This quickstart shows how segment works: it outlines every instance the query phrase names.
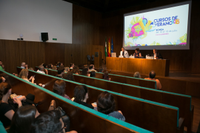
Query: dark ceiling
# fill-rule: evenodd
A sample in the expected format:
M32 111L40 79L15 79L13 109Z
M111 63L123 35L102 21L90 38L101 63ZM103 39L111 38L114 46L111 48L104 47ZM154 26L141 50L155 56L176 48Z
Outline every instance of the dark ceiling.
M141 4L145 4L156 1L158 0L65 0L63 1L67 1L71 3L85 7L91 9L101 12L108 12L117 10L125 8L132 6L138 5Z

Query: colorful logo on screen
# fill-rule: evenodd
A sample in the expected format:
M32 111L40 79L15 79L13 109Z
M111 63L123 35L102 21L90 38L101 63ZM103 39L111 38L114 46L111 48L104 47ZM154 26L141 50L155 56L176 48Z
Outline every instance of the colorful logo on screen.
M154 19L154 22L151 23L151 25L160 26L165 26L175 24L179 24L180 23L180 19L179 21L178 16L171 16L173 17L168 17L162 18Z
M133 18L133 20L131 22L130 27L126 31L128 35L126 36L129 38L137 39L139 37L144 38L148 35L147 34L146 32L150 31L151 28L152 30L151 22L153 21L147 20L147 19L143 17L144 18L135 17L137 18Z

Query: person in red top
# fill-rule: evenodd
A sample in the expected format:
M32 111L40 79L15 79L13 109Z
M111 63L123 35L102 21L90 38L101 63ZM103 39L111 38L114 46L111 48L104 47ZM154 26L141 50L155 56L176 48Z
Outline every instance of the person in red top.
M155 80L157 85L157 89L162 89L162 86L159 80L155 78L156 74L154 71L152 71L149 73L149 77L144 79L151 80Z

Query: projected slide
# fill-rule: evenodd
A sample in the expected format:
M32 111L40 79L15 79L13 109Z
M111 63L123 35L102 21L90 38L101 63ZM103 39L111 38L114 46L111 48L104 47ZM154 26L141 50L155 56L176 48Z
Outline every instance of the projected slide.
M124 47L128 49L129 49L137 47L159 46L186 46L187 44L188 32L188 22L189 4L183 4L185 5L181 5L173 7L164 8L162 9L145 12L134 14L125 15L124 18Z

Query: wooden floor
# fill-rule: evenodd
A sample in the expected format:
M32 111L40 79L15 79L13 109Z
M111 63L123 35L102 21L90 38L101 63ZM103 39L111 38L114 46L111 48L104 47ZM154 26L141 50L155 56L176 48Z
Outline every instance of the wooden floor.
M200 120L200 98L197 98L193 97L192 100L192 105L194 105L194 113L193 122L193 126L192 131L195 133L197 132L198 127Z

